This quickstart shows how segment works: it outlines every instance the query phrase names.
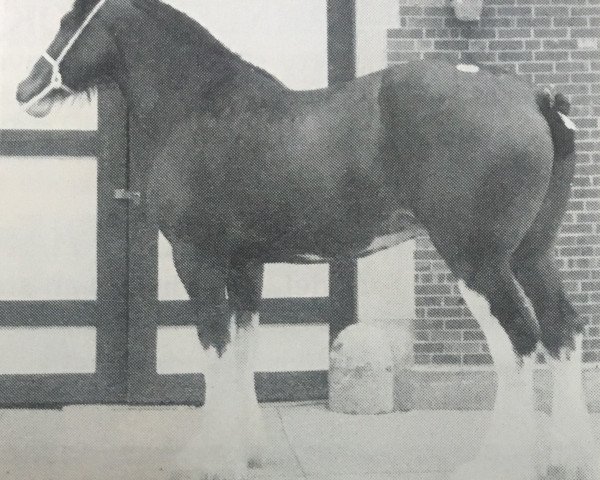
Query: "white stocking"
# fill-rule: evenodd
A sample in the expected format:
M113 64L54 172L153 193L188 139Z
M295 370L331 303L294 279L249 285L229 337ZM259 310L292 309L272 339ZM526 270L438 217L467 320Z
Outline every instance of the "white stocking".
M478 321L486 337L497 374L498 387L495 405L491 420L491 424L484 438L477 456L474 460L460 467L454 474L452 478L456 480L536 480L538 476L538 467L536 445L536 428L534 412L533 381L533 357L519 357L515 352L508 336L496 318L491 314L489 305L486 299L460 282L459 286L464 298L472 313Z
M582 336L578 334L575 338L575 350L562 348L558 359L551 359L551 363L553 375L553 403L551 425L551 437L550 460L548 470L548 480L600 480L600 474L598 462L599 451L593 434L591 419L586 406L582 377Z
M244 406L245 402L241 386L237 351L238 347L238 338L233 317L230 326L231 340L220 357L212 346L206 352L208 364L204 374L206 386L205 406L201 409L202 421L198 435L191 440L177 458L178 470L191 473L183 477L195 480L241 480L247 477L247 454L244 438L244 428L247 416Z
M248 464L254 468L262 464L266 441L262 413L257 400L254 377L258 334L259 318L258 313L253 313L250 322L239 328L238 333L238 344L237 353L238 371L240 375L240 381L244 414L246 418L244 437L247 449Z

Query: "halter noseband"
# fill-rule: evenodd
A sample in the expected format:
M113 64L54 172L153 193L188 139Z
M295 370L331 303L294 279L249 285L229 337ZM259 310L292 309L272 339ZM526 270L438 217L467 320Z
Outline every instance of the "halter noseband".
M52 75L49 83L43 90L21 106L22 109L27 110L48 95L51 91L58 90L63 90L70 94L76 93L63 83L62 76L60 72L60 64L66 55L83 31L107 0L100 0L91 11L67 43L57 58L53 58L45 51L41 56L52 66Z

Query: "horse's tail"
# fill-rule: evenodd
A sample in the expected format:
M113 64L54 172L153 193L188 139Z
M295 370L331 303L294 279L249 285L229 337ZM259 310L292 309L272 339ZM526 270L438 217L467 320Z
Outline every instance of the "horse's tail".
M541 112L549 125L555 152L555 161L559 160L563 160L575 153L575 136L576 126L568 116L570 108L570 104L568 100L564 95L558 92L553 99L549 91L545 90L536 95L537 104Z
M539 250L544 251L553 244L558 232L571 195L571 185L574 177L576 160L575 145L575 134L576 126L567 116L571 107L565 95L558 94L553 98L547 90L537 94L536 99L538 107L548 124L554 148L554 154L551 178L541 209L536 218L534 226L528 235L530 241L525 243L537 244Z
M538 107L548 124L554 148L554 155L551 178L543 203L532 225L514 255L512 264L515 275L534 305L541 330L541 341L553 356L558 352L559 348L570 343L574 332L581 332L583 328L583 318L578 316L566 294L554 262L554 247L571 195L571 186L574 176L576 164L575 134L576 126L567 116L570 106L566 97L559 93L553 98L548 91L537 93L536 99Z

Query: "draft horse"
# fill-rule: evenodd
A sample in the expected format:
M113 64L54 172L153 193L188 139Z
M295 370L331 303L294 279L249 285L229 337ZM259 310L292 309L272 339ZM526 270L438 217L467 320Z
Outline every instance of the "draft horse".
M581 370L582 326L563 289L553 257L553 247L570 192L575 163L574 124L566 117L569 107L565 96L544 93L508 74L476 66L441 62L415 62L386 69L328 89L293 92L272 76L231 52L198 23L157 0L78 0L64 17L54 40L18 88L17 99L31 115L45 116L56 102L105 82L117 82L133 119L147 135L149 152L143 199L149 213L172 246L176 269L196 309L199 340L213 361L206 375L205 427L180 456L180 467L189 469L194 478L228 480L245 478L249 462L259 462L262 439L252 366L264 263L326 261L341 256L362 256L413 237L418 224L427 230L436 248L458 280L463 297L485 332L498 374L498 393L492 424L476 458L454 473L459 480L600 479L593 436L583 394ZM554 374L554 398L549 459L538 456L532 385L533 354L539 343L548 351Z

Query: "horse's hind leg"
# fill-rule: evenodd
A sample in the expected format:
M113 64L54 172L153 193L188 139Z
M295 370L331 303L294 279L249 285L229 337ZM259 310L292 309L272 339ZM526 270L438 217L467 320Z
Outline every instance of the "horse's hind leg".
M191 439L176 458L177 470L184 475L180 478L199 480L240 480L246 478L248 462L244 431L247 412L244 407L245 402L239 358L239 345L244 342L237 326L235 317L228 303L226 293L229 270L229 259L207 254L193 245L173 242L173 255L177 271L188 293L196 311L198 333L207 363L204 373L206 388L205 403L202 409L197 435Z
M528 332L526 325L531 325L532 313L528 301L512 275L506 261L498 261L478 268L468 280L459 282L459 287L468 306L480 325L486 337L497 375L497 394L491 424L475 459L459 468L451 478L458 480L478 480L484 478L488 480L537 480L536 443L536 430L533 398L533 350L537 341L537 333L533 327ZM516 317L521 317L520 324L514 327Z
M552 256L552 246L539 254L528 243L518 253L513 269L534 305L541 329L541 340L550 356L550 362L553 374L553 399L550 444L547 471L549 480L600 480L599 453L592 429L592 422L586 406L582 378L582 330L575 311L564 292L556 265Z

